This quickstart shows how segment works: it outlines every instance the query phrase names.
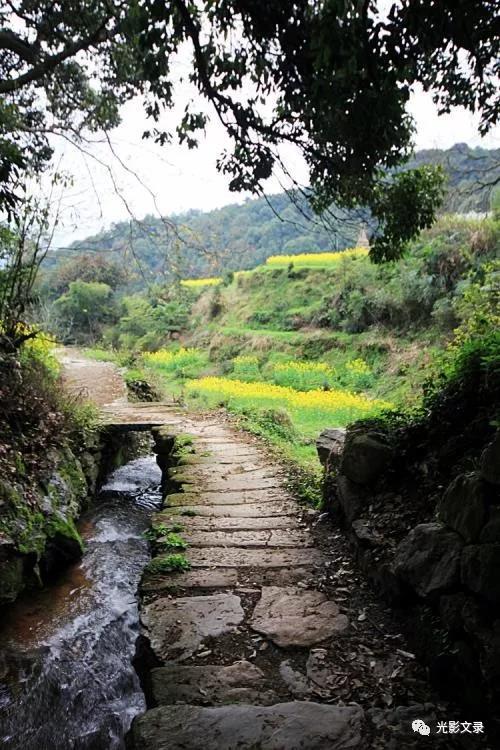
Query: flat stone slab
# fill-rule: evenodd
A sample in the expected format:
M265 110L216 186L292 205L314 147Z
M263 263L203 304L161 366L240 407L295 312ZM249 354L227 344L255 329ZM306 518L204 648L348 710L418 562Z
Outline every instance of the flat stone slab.
M162 706L152 709L134 721L132 731L134 746L138 750L172 750L176 748L214 750L358 750L367 746L362 738L363 712L358 706L345 706L341 707L307 702L294 701L270 706L231 705L208 708L193 706Z
M219 567L242 568L246 567L265 568L274 568L318 565L324 562L324 557L319 551L313 548L282 549L278 550L231 548L213 547L215 548L191 548L187 550L187 557L193 567Z
M195 666L169 665L151 670L152 691L155 702L159 705L186 704L195 705L209 705L225 703L239 703L252 702L264 705L269 705L277 700L276 694L266 688L265 674L254 665L244 659L228 666L209 665L203 666Z
M240 456L251 457L256 460L263 456L259 452L251 447L244 444L238 444L233 442L225 444L218 442L197 440L196 445L198 452L202 454L208 452L212 455L231 457L242 457Z
M322 592L291 587L283 588L271 586L262 588L261 598L255 608L249 624L256 631L265 635L277 645L281 647L300 646L307 647L321 642L346 630L350 624L346 615L340 613L338 606L327 598Z
M258 478L271 478L276 477L276 468L271 466L263 466L258 464L235 462L229 464L225 464L223 469L217 459L212 459L212 461L201 464L186 464L173 467L167 470L169 477L174 478L187 475L197 479L207 479L220 478L224 480L235 477L239 479L246 478L254 480Z
M141 583L141 592L148 592L173 591L180 589L208 589L217 588L226 589L235 587L238 582L238 575L236 570L224 568L214 570L208 569L200 569L187 571L183 573L146 575Z
M289 529L299 529L297 517L291 516L278 516L241 518L225 517L214 517L196 516L194 517L186 518L183 524L187 533L202 531L223 531L228 530L235 531L258 530ZM156 524L162 523L168 526L179 523L179 516L164 512L155 515L154 522Z
M244 613L238 596L226 593L173 599L165 598L158 599L143 608L141 618L143 624L148 632L151 647L157 657L162 661L186 659L196 651L204 639L211 636L215 637L234 631L244 618Z
M273 503L285 499L286 495L278 489L263 489L259 490L237 490L239 491L221 490L215 491L204 489L197 492L189 491L169 494L165 499L166 507L174 507L180 505L235 505L259 502L260 503ZM191 488L190 484L185 486Z
M210 517L217 518L221 517L244 518L261 518L287 515L296 516L297 510L297 506L293 501L281 500L276 500L275 503L265 503L257 502L232 505L228 504L193 505L187 501L183 504L168 509L168 514L183 517L183 513L194 513L200 517Z
M205 478L200 489L205 492L252 491L264 490L282 487L282 482L279 478L273 477L256 477L252 475L247 476L238 474L225 477L221 476L217 478Z
M213 531L197 531L189 529L184 532L183 536L191 547L240 547L244 548L279 547L309 547L314 544L311 535L303 530L289 530L285 529L275 530Z

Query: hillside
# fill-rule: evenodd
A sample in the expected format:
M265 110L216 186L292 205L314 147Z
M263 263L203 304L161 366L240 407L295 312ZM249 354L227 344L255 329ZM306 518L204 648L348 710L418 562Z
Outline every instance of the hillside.
M250 269L263 262L269 255L329 251L355 245L361 225L359 213L348 215L344 213L329 217L327 227L313 217L302 200L295 206L286 194L282 193L207 212L193 211L169 217L167 223L151 215L136 223L122 222L88 239L74 243L70 248L52 252L44 263L47 271L72 260L77 255L105 256L122 264L124 259L129 261L126 286L139 288L150 282L169 279L176 274L182 277L196 277L217 274L225 270ZM448 176L448 188L442 212L486 212L489 206L492 178L500 173L500 150L471 149L466 144L458 144L449 150L426 150L418 152L409 166L418 166L428 163L442 165Z
M267 437L301 464L318 469L313 441L324 427L344 425L392 406L399 408L420 402L422 387L454 337L461 341L473 334L479 336L483 326L498 326L498 280L500 249L500 222L444 217L415 243L407 257L396 264L374 266L363 248L343 252L272 257L253 270L237 272L222 279L199 280L195 283L121 298L113 322L103 322L99 341L109 349L100 355L131 367L129 379L147 380L179 398L202 407L224 406L244 420L249 428ZM84 326L73 331L73 341L90 341Z

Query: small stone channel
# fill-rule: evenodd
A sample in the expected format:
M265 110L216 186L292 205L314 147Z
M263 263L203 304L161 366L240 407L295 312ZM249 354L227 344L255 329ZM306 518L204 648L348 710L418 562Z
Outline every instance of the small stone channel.
M149 558L149 548L143 532L149 527L151 514L161 503L161 473L153 455L131 461L112 473L89 509L79 521L79 530L85 542L85 554L80 562L64 572L60 579L46 589L31 593L11 607L0 627L0 747L9 750L113 750L125 747L125 736L134 716L145 710L145 700L133 664L139 625L137 590L142 571Z

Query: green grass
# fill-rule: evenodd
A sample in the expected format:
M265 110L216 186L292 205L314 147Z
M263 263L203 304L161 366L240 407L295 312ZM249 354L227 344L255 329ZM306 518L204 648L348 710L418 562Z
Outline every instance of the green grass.
M165 556L160 556L153 559L148 563L145 569L148 573L154 574L178 572L186 571L190 569L190 564L186 557L181 553L175 553Z

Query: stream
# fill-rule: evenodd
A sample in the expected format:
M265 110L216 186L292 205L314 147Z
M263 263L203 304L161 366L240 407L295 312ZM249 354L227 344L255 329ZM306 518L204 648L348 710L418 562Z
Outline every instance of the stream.
M38 592L32 592L11 606L0 628L0 747L6 750L112 750L125 748L124 737L134 716L146 709L144 697L132 663L138 631L137 589L142 570L149 558L148 544L143 534L150 524L151 513L159 507L161 499L159 488L161 475L154 456L134 460L112 473L91 507L81 518L78 526L85 543L85 552L81 561L66 571L56 583Z

